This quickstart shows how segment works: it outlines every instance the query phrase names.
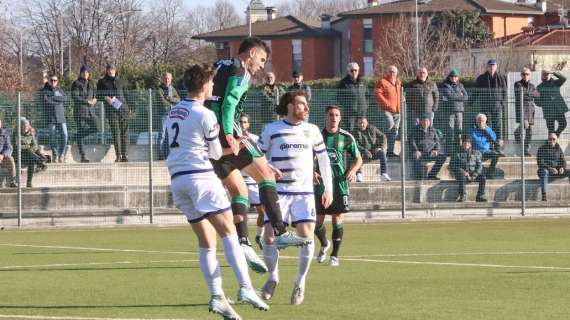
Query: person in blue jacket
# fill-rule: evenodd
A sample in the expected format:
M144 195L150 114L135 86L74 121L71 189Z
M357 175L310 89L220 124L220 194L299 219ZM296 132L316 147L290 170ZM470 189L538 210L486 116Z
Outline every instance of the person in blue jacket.
M492 176L496 171L496 166L499 158L504 156L503 152L499 150L499 146L497 136L491 127L487 126L487 118L485 114L481 113L476 116L476 126L469 130L469 136L471 139L473 149L480 152L482 155L482 161L491 160L490 166L488 170L488 176Z

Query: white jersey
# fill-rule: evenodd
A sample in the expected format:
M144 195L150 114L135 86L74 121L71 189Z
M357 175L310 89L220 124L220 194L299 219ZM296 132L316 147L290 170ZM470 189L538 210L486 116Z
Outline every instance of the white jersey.
M260 148L266 155L270 163L284 174L277 182L277 190L279 194L286 195L294 195L313 194L313 181L314 163L313 158L314 154L326 154L326 150L321 133L317 126L306 122L302 122L296 125L289 123L285 120L281 120L270 123L265 127L258 144Z
M256 187L257 185L257 184L255 180L244 172L243 170L241 173L246 185L251 186L255 185ZM259 140L259 136L256 135L251 133L247 133L246 136L250 138L251 140L257 144Z
M215 114L201 104L193 100L185 99L176 105L170 110L166 124L169 139L170 151L167 161L169 172L172 177L185 174L191 174L209 172L213 172L213 167L209 160L208 143L218 139L219 127Z

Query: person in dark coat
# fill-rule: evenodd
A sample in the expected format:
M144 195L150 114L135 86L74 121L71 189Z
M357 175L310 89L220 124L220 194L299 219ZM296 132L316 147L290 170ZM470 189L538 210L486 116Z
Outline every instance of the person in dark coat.
M425 68L420 68L417 73L417 78L406 85L406 100L409 112L408 128L413 128L414 126L419 124L420 119L423 115L427 115L431 118L429 122L433 124L434 117L439 105L439 91L435 82L428 77L428 70Z
M469 97L467 92L459 79L459 73L456 69L452 69L449 73L443 84L442 97L442 110L445 114L448 120L448 124L447 145L450 150L454 150L460 146L463 132L463 122L465 109L464 104L468 101Z
M381 179L387 181L391 181L391 177L387 174L387 155L386 151L387 143L387 139L386 135L373 125L369 124L367 118L362 117L357 120L358 127L353 131L353 135L363 158L364 162L367 162L378 159L380 164L380 171ZM362 182L363 178L360 169L357 173L357 182Z
M482 159L482 155L479 151L473 150L470 137L467 137L463 140L461 149L451 157L450 168L452 173L459 184L458 196L456 202L464 202L466 198L465 193L465 185L471 182L478 182L479 186L476 198L476 202L486 202L487 200L484 196L485 193L486 179L483 173Z
M487 68L486 72L476 78L477 96L477 101L479 105L480 111L486 115L489 123L493 130L497 135L498 146L503 147L503 137L504 133L503 126L503 115L507 106L508 96L507 76L497 73L497 61L494 59L490 59L487 64Z
M534 99L540 95L534 85L530 81L531 72L529 68L524 68L521 72L521 80L514 83L515 100L516 122L520 125L515 131L515 136L519 142L521 138L522 125L524 125L525 132L524 145L524 152L525 156L531 156L530 151L530 144L532 137L532 128L534 124L534 120L535 108ZM521 107L521 94L522 96L523 103Z
M96 95L96 86L94 81L90 79L90 67L84 64L80 69L80 77L72 83L71 90L71 94L74 106L74 118L77 129L77 141L81 162L89 162L85 155L84 144L84 139L90 135L98 132L98 120L96 112L96 106L97 102Z
M19 143L17 134L12 137L14 150L14 155L18 156L18 148L22 147L20 152L21 156L21 165L27 167L27 182L26 187L30 188L33 187L32 182L33 176L35 172L43 171L47 169L46 163L49 159L44 155L42 154L36 140L35 131L28 120L22 117L20 120L20 139Z
M549 133L554 132L559 136L563 132L567 125L565 113L569 111L568 107L560 91L561 86L566 82L566 78L561 73L555 72L551 72L547 70L542 70L542 82L537 87L538 92L540 93L540 97L536 101L537 105L542 108L544 118L546 121L546 125ZM558 127L556 129L556 122L558 123ZM553 75L556 79L552 79Z
M425 162L435 161L435 163L430 171L427 175L427 180L439 180L437 175L446 159L446 157L440 150L440 143L438 134L431 124L430 115L425 113L421 118L420 123L412 129L410 140L410 149L411 155L414 165L414 176L416 180L424 180L426 172Z
M5 175L6 177L7 186L11 188L17 188L16 179L16 172L15 163L14 159L12 155L13 149L11 142L11 138L9 133L7 129L2 128L2 122L0 118L0 170L3 171L3 175L0 175L0 188L4 186Z
M128 162L128 132L129 108L125 94L126 84L117 75L116 68L112 63L106 66L106 73L104 77L97 82L97 93L98 99L104 100L105 116L108 121L111 130L116 156L116 162Z
M65 107L66 97L63 91L58 86L58 76L51 74L40 92L41 100L43 104L45 113L46 113L49 120L50 136L50 145L52 152L52 161L63 163L65 151L67 145L68 137L65 115Z
M345 120L344 128L348 128L351 133L356 125L356 119L360 117L367 117L368 102L366 97L367 91L366 81L359 75L359 67L356 62L352 62L347 65L347 74L339 83L337 87L337 103L344 108L342 113L346 115Z
M293 81L292 85L287 88L287 91L305 91L307 95L307 101L310 102L312 97L312 92L311 87L303 82L303 74L299 71L294 71L292 74Z
M162 76L161 83L157 89L158 97L158 104L155 111L153 109L153 131L158 131L159 127L161 129L159 138L160 140L160 150L158 159L163 160L168 157L170 148L168 140L168 131L165 125L171 108L175 105L180 102L181 99L177 91L174 87L172 83L173 78L171 72L164 72Z
M537 154L537 161L538 169L537 174L540 180L542 201L547 201L548 183L550 178L559 178L568 177L570 182L570 172L566 168L566 162L563 151L558 142L558 137L554 131L548 135L548 141L539 148Z
M275 110L279 103L281 97L285 94L285 90L283 87L276 83L276 77L275 73L271 72L267 72L265 76L265 81L264 85L260 87L261 99L261 103L262 111L260 115L259 120L261 123L261 128L257 128L253 129L261 131L262 127L271 122L276 120L275 114Z

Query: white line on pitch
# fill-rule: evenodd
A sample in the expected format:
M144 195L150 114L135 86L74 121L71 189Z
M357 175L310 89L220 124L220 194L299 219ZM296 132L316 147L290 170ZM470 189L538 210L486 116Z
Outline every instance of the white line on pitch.
M42 248L54 249L77 250L95 251L116 252L122 252L145 253L172 254L188 255L190 254L194 255L198 252L190 251L186 251L182 252L178 251L165 251L153 250L131 249L125 249L103 248L84 247L62 246L56 246L38 245L22 244L18 244L0 243L0 246L13 247L19 247Z
M384 260L366 259L346 258L342 258L342 260L360 262L382 263L397 264L427 265L451 266L466 267L472 267L495 268L505 268L528 269L555 270L570 270L570 267L563 267L541 266L533 266L511 265L489 264L464 263L444 262L415 261L395 260Z
M462 252L450 253L410 253L378 254L366 255L344 256L344 258L359 258L382 257L400 257L423 256L467 256L490 255L563 255L570 254L570 251L544 251L540 252L530 251L515 251L511 252L468 252L460 253Z
M198 262L198 260L158 260L154 261L126 261L104 262L96 262L76 263L54 264L32 265L1 266L0 270L7 269L14 269L37 268L62 267L73 267L90 266L113 265L143 264L152 263L152 264L165 263L177 263L194 262Z
M194 320L189 318L183 319L150 319L128 318L111 318L89 317L81 317L59 316L42 316L34 315L36 316L22 315L1 315L0 313L0 318L15 319L35 319L58 320Z

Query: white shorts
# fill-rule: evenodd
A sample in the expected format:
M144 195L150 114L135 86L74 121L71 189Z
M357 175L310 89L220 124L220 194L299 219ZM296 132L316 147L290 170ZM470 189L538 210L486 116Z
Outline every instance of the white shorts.
M282 214L283 222L294 226L299 223L304 223L309 222L316 223L316 212L314 196L313 194L292 195L285 195L279 194L279 204ZM263 221L266 223L270 222L266 214Z
M174 205L184 213L189 223L194 223L206 218L210 215L226 212L231 210L230 203L224 188L221 182L212 171L207 173L182 175L174 178L171 183L171 188L173 195L173 199Z
M248 194L248 199L251 206L257 206L261 205L259 193L259 189L257 184L247 184Z

